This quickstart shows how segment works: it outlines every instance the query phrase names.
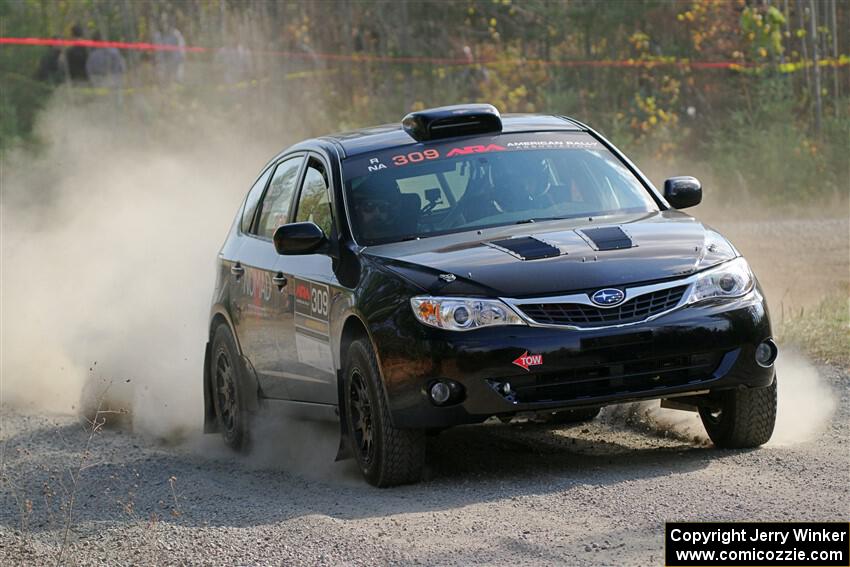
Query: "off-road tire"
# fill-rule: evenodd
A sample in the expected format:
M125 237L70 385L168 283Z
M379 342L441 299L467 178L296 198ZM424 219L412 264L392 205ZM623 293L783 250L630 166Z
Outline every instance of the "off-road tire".
M231 449L241 452L247 452L250 444L250 415L246 407L242 363L234 339L227 325L223 324L217 327L212 342L212 354L209 379L214 408L219 430L225 442Z
M708 435L716 447L727 449L754 448L766 443L772 435L775 423L777 407L777 381L775 376L773 382L769 387L731 390L721 392L719 400L719 413L711 408L701 407L699 413Z
M364 338L351 342L345 360L345 411L351 448L360 469L367 482L377 487L387 487L415 483L421 479L425 461L426 436L423 429L398 429L393 426L383 389L375 355L371 346ZM371 448L364 448L362 415L364 411L368 412L368 420L371 431L368 437L371 441ZM360 398L364 394L369 407L364 410Z
M601 408L582 408L580 409L566 410L545 414L541 418L544 423L554 425L562 425L583 423L591 421L599 415Z

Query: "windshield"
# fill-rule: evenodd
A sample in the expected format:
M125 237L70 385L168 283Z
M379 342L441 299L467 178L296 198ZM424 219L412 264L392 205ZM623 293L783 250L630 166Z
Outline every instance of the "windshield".
M347 199L354 236L360 244L371 245L476 229L535 221L628 212L646 212L659 210L647 190L625 165L589 134L572 132L540 132L489 136L415 144L352 157L343 161Z

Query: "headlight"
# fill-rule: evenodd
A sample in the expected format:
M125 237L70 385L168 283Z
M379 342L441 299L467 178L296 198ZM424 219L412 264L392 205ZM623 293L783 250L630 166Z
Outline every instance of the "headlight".
M524 325L525 323L512 309L499 300L495 300L468 298L447 298L420 296L411 299L412 310L419 321L427 325L439 328L461 331L469 330L488 326L511 325Z
M754 277L746 261L742 256L734 260L724 263L701 274L695 282L687 302L692 303L713 298L734 298L744 296L752 290L754 285Z

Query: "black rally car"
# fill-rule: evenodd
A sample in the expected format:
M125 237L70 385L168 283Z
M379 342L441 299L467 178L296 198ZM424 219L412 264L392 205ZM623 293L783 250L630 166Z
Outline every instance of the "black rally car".
M397 124L304 141L287 149L267 164L250 190L220 252L209 330L204 379L207 432L219 431L233 448L245 448L250 441L251 414L264 405L296 415L340 420L340 457L353 455L369 483L384 486L417 481L423 468L426 434L451 426L519 415L558 422L593 418L601 406L630 400L659 399L670 407L697 409L715 446L756 447L771 438L776 413L775 347L763 294L746 261L724 237L679 210L701 202L701 184L691 176L667 179L662 195L626 157L591 128L564 116L501 115L491 105L465 105L413 112Z

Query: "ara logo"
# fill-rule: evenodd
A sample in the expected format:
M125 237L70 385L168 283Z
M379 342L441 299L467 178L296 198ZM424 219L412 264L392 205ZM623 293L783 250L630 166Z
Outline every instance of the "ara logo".
M529 355L527 351L513 361L513 364L519 366L528 372L530 366L535 366L542 365L543 361L542 354L533 354Z
M311 297L310 291L307 286L303 284L299 284L296 289L295 295L297 299L304 301L310 301Z
M485 153L493 151L503 151L507 148L496 144L491 144L487 145L477 145L455 148L449 151L446 157L451 157L461 155L466 155L480 153Z
M611 288L607 288L595 292L590 298L592 302L598 305L606 307L614 306L620 304L625 298L624 292L618 289Z

